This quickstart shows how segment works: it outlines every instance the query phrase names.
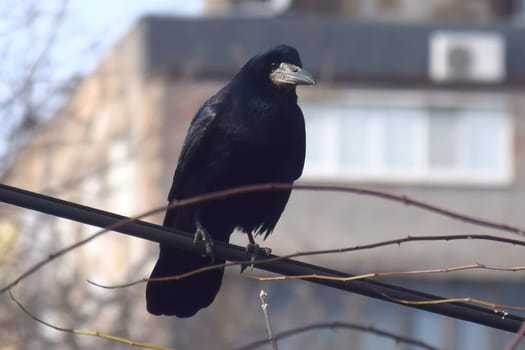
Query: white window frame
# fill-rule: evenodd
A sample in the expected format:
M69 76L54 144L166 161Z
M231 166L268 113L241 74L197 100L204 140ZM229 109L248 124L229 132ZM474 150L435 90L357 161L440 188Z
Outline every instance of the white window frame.
M513 117L510 111L510 100L508 96L498 93L442 92L426 91L347 90L336 94L337 98L314 102L303 99L301 105L307 121L307 133L308 131L308 113L324 108L335 111L340 108L379 108L383 109L394 108L419 109L424 113L429 113L430 108L449 108L461 110L488 110L503 114L502 139L504 143L501 155L503 163L498 172L479 172L461 169L446 169L442 170L431 168L428 162L428 137L429 117L419 118L415 125L417 129L414 135L418 147L415 148L415 166L408 171L404 169L400 170L386 169L382 157L384 138L380 129L384 124L379 120L373 123L381 124L372 127L374 135L371 140L371 164L364 169L344 169L338 160L339 134L339 122L328 115L323 124L324 139L332 141L324 146L322 153L325 157L322 165L314 168L306 164L302 180L309 181L406 183L417 184L469 185L478 186L507 186L513 181L513 162L514 158L513 147ZM465 124L465 117L460 117L460 123ZM463 128L460 124L460 133Z

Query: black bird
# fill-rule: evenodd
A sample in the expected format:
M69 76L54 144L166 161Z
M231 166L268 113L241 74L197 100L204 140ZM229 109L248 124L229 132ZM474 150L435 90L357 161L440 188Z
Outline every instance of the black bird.
M311 75L303 69L299 54L292 46L280 45L249 60L225 87L204 103L192 121L179 158L168 200L179 199L244 185L274 182L292 183L302 174L305 152L305 130L303 114L297 103L296 84L310 85L315 83ZM289 198L290 190L278 191L255 192L168 210L162 225L197 234L195 238L207 240L209 249L211 238L227 242L235 228L248 234L250 244L254 244L253 235L264 235L265 239L273 230ZM199 310L210 305L220 289L223 273L223 269L211 271L176 281L149 282L146 289L147 310L156 315L175 315L179 317L191 317ZM213 255L203 256L161 244L159 257L150 278L174 276L212 264L224 263L223 259L213 259Z

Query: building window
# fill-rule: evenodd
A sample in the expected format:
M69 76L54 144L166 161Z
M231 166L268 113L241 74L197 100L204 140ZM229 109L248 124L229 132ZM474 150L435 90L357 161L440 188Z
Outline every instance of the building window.
M303 108L306 120L307 134L307 155L304 176L311 179L324 179L370 181L403 181L440 183L505 184L512 179L512 120L504 108L450 107L400 106L369 105L305 104Z

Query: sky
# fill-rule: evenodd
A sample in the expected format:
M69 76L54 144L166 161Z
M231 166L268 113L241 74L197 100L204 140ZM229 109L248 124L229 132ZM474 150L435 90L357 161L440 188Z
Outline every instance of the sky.
M120 38L124 36L143 15L153 14L183 16L197 16L203 12L204 0L65 0L66 4L64 15L57 28L56 36L50 48L50 55L45 57L35 77L39 82L32 91L33 99L42 117L51 116L54 109L60 106L61 100L53 100L48 91L73 76L85 76L95 69L101 59ZM10 99L18 89L23 86L25 77L39 56L45 49L49 34L56 25L54 19L63 0L48 0L44 1L32 0L0 0L0 55L3 61L0 70L0 162L7 149L7 137L15 125L24 101ZM31 21L32 16L37 20Z
M137 22L140 17L149 14L157 14L187 16L198 16L203 10L203 0L95 0L88 1L78 0L70 0L63 26L65 36L77 34L80 40L67 40L81 52L85 52L85 47L90 47L90 43L96 43L94 50L90 50L86 62L77 65L73 70L77 69L82 73L95 67L92 67L105 52ZM61 57L68 57L63 55L63 51L59 51Z

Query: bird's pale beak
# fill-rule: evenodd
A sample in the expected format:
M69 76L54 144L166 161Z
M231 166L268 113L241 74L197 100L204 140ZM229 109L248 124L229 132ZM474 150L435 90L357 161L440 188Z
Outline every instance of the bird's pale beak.
M309 72L295 65L288 63L281 63L278 68L275 69L271 72L270 77L274 84L280 85L284 84L303 85L311 85L315 84L315 80Z

